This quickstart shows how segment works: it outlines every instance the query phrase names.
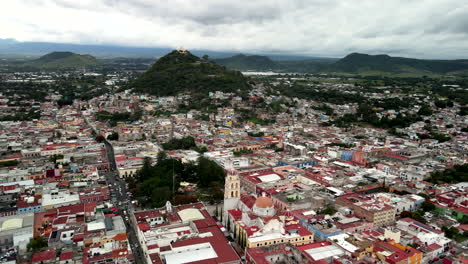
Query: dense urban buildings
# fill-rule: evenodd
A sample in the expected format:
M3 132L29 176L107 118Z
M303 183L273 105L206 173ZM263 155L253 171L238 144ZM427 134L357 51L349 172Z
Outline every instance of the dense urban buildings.
M374 78L273 72L266 74L251 72L243 76L196 57L181 48L162 58L145 74L130 70L126 63L111 71L107 67L84 70L59 70L51 72L2 72L0 87L0 263L160 263L171 264L300 263L333 264L364 263L466 263L468 234L468 187L467 178L468 118L466 114L467 79L437 80L429 78L409 79ZM165 70L181 63L197 79L190 82L166 79ZM154 76L159 89L148 90L148 76ZM203 68L213 80L200 78L197 66ZM17 93L19 87L37 88L32 93ZM451 97L442 87L466 97ZM186 88L200 83L207 84L200 90ZM224 87L224 77L232 81Z

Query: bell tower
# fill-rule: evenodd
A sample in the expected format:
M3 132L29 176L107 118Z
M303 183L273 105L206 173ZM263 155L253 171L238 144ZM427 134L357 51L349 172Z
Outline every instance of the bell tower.
M224 200L223 207L223 217L222 221L225 226L231 226L227 224L232 220L229 219L227 211L238 208L240 197L240 180L239 173L235 170L228 170L225 180Z
M227 170L227 175L225 179L225 184L224 199L237 198L241 197L240 196L240 179L237 171L235 170Z

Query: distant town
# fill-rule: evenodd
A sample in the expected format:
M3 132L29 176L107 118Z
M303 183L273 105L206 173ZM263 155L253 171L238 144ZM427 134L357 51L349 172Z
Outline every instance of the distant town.
M458 76L418 76L364 75L348 73L310 73L246 70L242 73L217 64L207 56L201 59L180 48L158 59L154 65L144 60L111 60L107 64L75 65L54 69L54 62L39 70L11 64L0 67L0 263L99 264L103 263L226 264L249 263L359 264L376 263L403 264L444 263L468 263L468 79Z

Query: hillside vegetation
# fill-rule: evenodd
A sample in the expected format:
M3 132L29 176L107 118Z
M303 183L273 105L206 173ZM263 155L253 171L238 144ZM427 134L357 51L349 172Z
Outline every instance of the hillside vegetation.
M324 58L316 58L296 60L278 60L276 61L266 56L252 55L249 56L240 54L235 56L224 58L214 60L215 62L225 66L230 69L245 71L267 71L290 72L313 73L318 72L322 67L330 64L336 61L338 59Z
M252 55L253 56L239 55L215 60L216 62L225 66L228 68L246 71L265 71L269 70L281 72L320 73L334 73L349 74L372 75L392 75L411 76L434 75L444 75L448 74L461 75L468 75L468 60L427 60L398 57L392 57L388 55L372 55L357 53L352 53L341 59L321 58L314 58L302 60L273 61L269 57Z
M444 74L468 72L468 60L426 60L398 57L393 57L386 55L372 55L356 53L352 53L332 64L320 70L322 71L333 72L356 73L356 74L367 73L393 73L397 74L402 73L427 74Z
M170 53L160 58L152 65L150 69L129 85L134 91L151 94L159 96L166 96L175 95L179 93L189 92L193 94L206 94L211 91L236 92L245 91L250 87L245 77L239 71L228 70L223 66L207 61L201 59L187 51L179 51L175 50Z
M70 52L53 52L43 56L38 59L26 63L27 67L28 66L44 69L52 69L75 68L86 67L90 66L94 66L98 64L97 59L90 55L83 55L77 54Z
M241 70L256 70L261 71L270 70L274 70L279 68L278 64L266 56L262 56L254 55L248 56L241 54L230 57L219 59L215 59L214 61L219 64L226 66L227 68Z

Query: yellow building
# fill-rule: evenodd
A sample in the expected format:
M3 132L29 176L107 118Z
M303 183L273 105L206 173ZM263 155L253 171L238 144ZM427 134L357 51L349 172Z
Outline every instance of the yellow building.
M240 220L231 222L228 227L233 233L234 238L243 248L252 248L285 243L290 243L294 245L303 245L312 243L314 234L301 225L296 222L298 221L288 221L287 219L281 220L277 218L272 218L263 227L253 226L247 226ZM231 211L230 213L236 213Z
M382 241L378 241L380 242L375 242L373 248L373 252L378 259L385 263L394 264L420 264L422 260L422 252L414 248L408 246L404 246L392 241L388 242Z

